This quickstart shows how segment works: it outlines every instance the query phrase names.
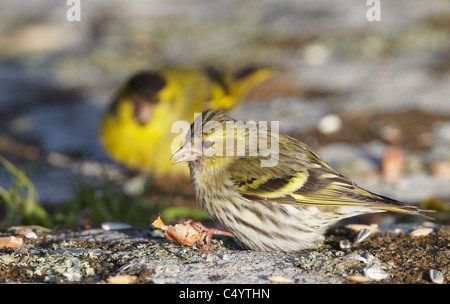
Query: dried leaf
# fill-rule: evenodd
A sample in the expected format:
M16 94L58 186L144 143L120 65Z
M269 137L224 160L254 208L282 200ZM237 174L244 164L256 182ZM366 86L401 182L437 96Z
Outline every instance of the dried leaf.
M192 225L188 224L177 224L174 226L166 226L159 216L152 224L154 226L163 230L165 238L169 240L177 242L184 245L190 246L202 239L202 235L201 231L197 231Z
M162 228L160 227L165 226L164 222L161 219L159 215L158 218L151 224L157 228Z
M180 243L184 245L191 246L202 238L202 233L194 229L191 225L185 224L178 224L174 226L166 226L168 227L167 231L164 232L165 237L169 239Z

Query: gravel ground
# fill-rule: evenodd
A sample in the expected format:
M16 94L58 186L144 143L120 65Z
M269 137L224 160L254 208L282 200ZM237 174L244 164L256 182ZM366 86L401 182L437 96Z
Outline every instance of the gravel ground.
M162 238L160 230L147 230L130 228L121 230L105 230L100 227L88 227L41 231L35 227L33 238L24 237L16 230L3 231L2 236L13 235L24 240L24 244L18 248L2 248L0 258L0 282L7 283L118 283L113 279L121 279L120 283L187 284L297 284L312 283L316 284L371 283L393 284L402 283L433 283L430 276L431 268L443 272L443 283L449 281L450 226L423 224L432 229L429 234L415 237L412 231L425 228L416 224L408 224L380 227L367 240L357 241L357 233L353 230L341 227L331 230L325 242L316 248L293 254L249 251L241 249L231 238L214 239L210 254L202 254L197 249L173 243ZM340 246L341 240L348 240L349 246Z

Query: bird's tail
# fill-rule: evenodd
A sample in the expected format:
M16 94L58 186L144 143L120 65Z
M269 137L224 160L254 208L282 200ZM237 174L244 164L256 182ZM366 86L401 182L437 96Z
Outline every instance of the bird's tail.
M406 204L390 198L380 195L375 194L365 190L361 190L371 194L372 198L376 200L377 202L373 207L380 210L401 213L416 215L424 217L429 219L433 219L423 213L436 212L433 210L423 209L410 204Z
M274 76L276 72L274 68L266 67L254 67L242 69L235 73L234 74L222 72L210 67L206 69L206 74L220 89L216 92L218 93L212 100L210 108L226 110L234 106L245 98L253 88Z
M271 67L250 67L241 70L234 74L233 77L232 91L235 94L237 99L241 99L245 97L248 93L258 85L273 77L276 73L276 69Z

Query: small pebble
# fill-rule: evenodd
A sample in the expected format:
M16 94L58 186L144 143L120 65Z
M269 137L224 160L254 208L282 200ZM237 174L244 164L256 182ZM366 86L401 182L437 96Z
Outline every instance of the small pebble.
M303 52L303 60L308 64L312 66L318 66L322 65L328 61L330 56L330 52L327 47L321 44L317 43L313 43L306 45Z
M398 182L401 179L403 170L405 166L405 158L402 150L394 146L389 146L386 150L384 155L382 159L381 170L381 174L384 181L391 184Z
M394 230L394 234L398 235L402 233L404 233L404 231L400 228L395 228Z
M23 240L22 238L18 238L14 236L7 236L5 237L0 237L0 247L9 248L18 248L22 246L23 244Z
M118 275L110 277L109 277L106 279L108 283L113 284L131 284L136 282L137 278L137 276L125 275Z
M430 168L431 174L435 177L443 179L449 179L450 177L450 161L448 160L438 160L440 161L435 161L430 164Z
M320 119L318 123L317 128L321 133L326 135L335 133L339 131L340 130L342 126L342 122L340 117L334 114L329 114Z
M119 230L132 228L132 226L128 224L124 223L116 222L105 222L101 224L102 229L105 230L109 231L110 230Z
M268 280L275 283L285 283L283 284L290 283L294 283L295 281L291 279L281 276L270 276L266 278L268 279Z
M351 247L350 242L347 240L341 240L339 244L341 249L344 250L349 250Z
M425 222L421 222L420 225L424 227L434 227L436 224L432 222L428 221L423 221Z
M370 282L369 278L365 277L367 276L357 275L352 275L347 277L348 280L356 283L366 283Z
M211 254L209 253L208 253L205 258L205 261L208 262L212 262L213 260L213 258Z

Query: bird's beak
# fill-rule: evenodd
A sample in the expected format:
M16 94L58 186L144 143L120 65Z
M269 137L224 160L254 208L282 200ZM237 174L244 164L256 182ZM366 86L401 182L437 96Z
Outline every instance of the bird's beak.
M176 152L174 153L170 159L170 160L175 159L176 159L172 164L172 165L177 163L184 162L188 162L196 160L202 155L201 151L199 151L193 147L192 147L191 143L188 142Z

